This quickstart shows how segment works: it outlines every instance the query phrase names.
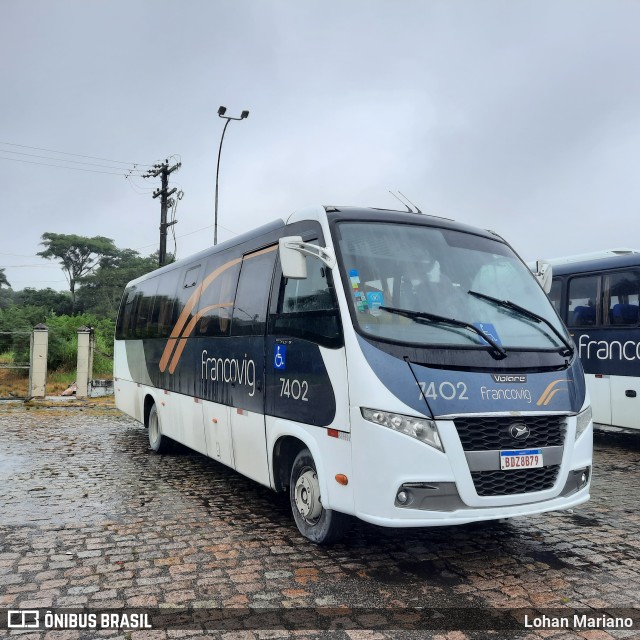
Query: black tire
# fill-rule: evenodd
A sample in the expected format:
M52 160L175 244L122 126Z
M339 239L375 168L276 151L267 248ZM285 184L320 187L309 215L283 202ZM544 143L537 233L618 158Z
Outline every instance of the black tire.
M147 423L150 448L159 454L169 452L171 444L170 441L167 437L162 435L161 424L156 406L154 402L150 410Z
M351 519L348 515L332 510L326 509L322 506L315 464L310 452L305 448L298 453L292 466L289 489L290 503L294 519L301 534L316 544L331 544L342 538L351 524Z

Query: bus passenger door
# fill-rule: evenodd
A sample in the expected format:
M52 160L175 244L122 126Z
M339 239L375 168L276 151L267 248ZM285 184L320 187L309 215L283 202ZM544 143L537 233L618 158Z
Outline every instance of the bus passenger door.
M231 386L230 419L233 457L237 471L269 487L264 408L265 335L267 311L277 245L244 255L234 305L228 354L228 369L224 370L225 381L229 379Z

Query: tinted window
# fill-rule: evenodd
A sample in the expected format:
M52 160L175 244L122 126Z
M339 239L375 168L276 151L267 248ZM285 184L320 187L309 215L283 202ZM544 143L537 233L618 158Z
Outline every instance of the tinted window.
M562 280L558 279L553 279L551 289L548 295L549 298L556 311L559 315L563 316L561 309L561 300L562 284Z
M241 262L232 260L226 255L215 255L207 263L203 280L203 286L198 309L198 318L193 335L202 336L224 336L229 334L234 300L237 286Z
M158 278L159 281L154 304L154 314L157 325L157 337L168 337L177 320L180 307L176 300L176 296L180 271L178 269L164 274Z
M330 347L338 347L342 345L342 331L334 287L330 272L320 260L311 256L306 256L307 272L307 279L289 279L281 278L276 312L271 316L270 333L285 336L297 337Z
M568 312L567 323L571 326L592 326L598 323L598 315L597 306L599 287L599 276L582 276L573 278L569 281L568 296Z
M610 324L615 325L634 325L638 323L639 315L640 273L636 271L627 271L612 274L608 277L609 303L608 316Z
M181 272L183 274L179 281L179 286L177 291L176 300L172 314L178 320L187 306L188 308L188 314L184 321L183 327L188 327L196 313L198 301L197 298L198 285L200 281L200 264L194 266L190 266Z
M143 338L154 337L157 333L157 328L154 323L152 315L154 303L154 299L158 283L158 278L154 278L142 282L139 286L139 290L138 294L140 297L136 307L135 338Z
M274 246L274 250L245 255L243 259L235 302L231 331L232 335L264 335L268 301L273 272L273 268L276 252Z
M133 337L131 329L132 318L135 323L135 307L137 288L135 286L126 289L123 295L117 324L116 335L117 339L125 339Z

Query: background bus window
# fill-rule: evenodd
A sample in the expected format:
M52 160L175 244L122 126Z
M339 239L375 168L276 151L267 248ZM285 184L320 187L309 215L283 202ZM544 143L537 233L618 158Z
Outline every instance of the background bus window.
M276 310L270 320L270 333L285 336L297 337L329 347L342 347L342 331L335 292L330 272L320 260L311 256L305 256L307 267L307 279L281 279Z
M236 295L231 330L231 335L237 336L250 335L265 335L265 330L267 307L273 273L274 262L277 251L273 250L265 253L247 254L243 259Z
M640 272L634 271L627 271L608 275L609 304L608 315L610 324L615 325L637 325L639 317Z
M597 302L599 299L599 276L583 276L573 278L569 281L568 296L568 314L567 321L570 326L592 326L598 324Z
M562 279L556 278L558 279L553 279L551 289L548 295L549 299L557 313L566 321L566 319L563 314L561 308Z
M229 335L234 298L238 282L238 276L240 269L240 261L238 263L224 270L216 277L211 282L202 292L200 299L198 311L199 318L193 335L212 337ZM226 255L215 255L207 264L204 280L217 269L230 260Z

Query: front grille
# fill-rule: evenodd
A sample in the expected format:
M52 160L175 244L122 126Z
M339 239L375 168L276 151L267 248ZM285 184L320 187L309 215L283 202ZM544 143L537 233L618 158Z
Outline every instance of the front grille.
M540 468L504 471L502 470L471 472L475 486L478 496L497 496L536 492L548 489L554 485L560 465L554 465Z
M462 417L456 418L454 422L464 450L469 451L483 451L505 449L556 446L563 446L566 428L566 417L557 415L541 416L530 416L514 417L510 416ZM523 423L530 429L530 434L527 438L515 439L510 435L510 427L516 423Z

